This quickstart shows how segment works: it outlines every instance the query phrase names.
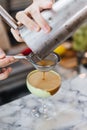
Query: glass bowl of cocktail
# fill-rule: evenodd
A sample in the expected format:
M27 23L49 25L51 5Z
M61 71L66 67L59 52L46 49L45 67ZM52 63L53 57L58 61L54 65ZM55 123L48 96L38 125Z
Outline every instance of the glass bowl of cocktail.
M40 101L42 101L40 107L37 106L37 108L35 105L32 112L33 116L38 117L44 117L48 118L48 117L52 116L53 110L51 108L53 107L47 108L50 106L48 102L46 104L46 99L51 96L55 94L59 89L61 85L61 79L60 75L56 72L52 70L57 64L60 60L59 56L57 54L53 53L51 53L51 54L47 56L47 57L40 61L36 63L33 63L36 69L37 70L34 70L28 74L26 82L28 90L34 95L37 95L35 96L39 97Z

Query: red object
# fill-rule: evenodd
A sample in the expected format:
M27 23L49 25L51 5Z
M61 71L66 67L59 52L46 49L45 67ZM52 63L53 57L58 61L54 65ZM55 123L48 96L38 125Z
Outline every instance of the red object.
M25 48L27 49L24 49L21 53L24 55L28 55L32 52L30 48Z

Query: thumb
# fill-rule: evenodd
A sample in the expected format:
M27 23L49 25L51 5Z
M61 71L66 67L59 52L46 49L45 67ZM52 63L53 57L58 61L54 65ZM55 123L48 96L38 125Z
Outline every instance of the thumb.
M48 0L47 1L43 3L43 1L41 5L40 4L41 9L51 9L54 2L54 0L49 0L51 1Z
M0 48L0 59L4 58L6 56L3 50Z

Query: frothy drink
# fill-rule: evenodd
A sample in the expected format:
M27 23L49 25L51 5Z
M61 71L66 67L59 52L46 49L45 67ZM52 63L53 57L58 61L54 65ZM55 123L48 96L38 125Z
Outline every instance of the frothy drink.
M31 92L32 93L38 96L43 97L47 97L53 95L59 90L61 83L61 79L59 75L59 74L54 71L50 70L52 71L43 71L43 70L41 71L35 70L33 71L28 75L27 80L27 86L28 88ZM37 65L44 67L42 68L47 67L54 66L55 62L49 59L45 59L43 60L42 60L38 62L37 61Z
M56 72L52 71L45 72L45 79L43 79L43 72L41 72L37 70L36 71L32 71L29 75L27 79L28 83L27 81L27 85L29 89L32 93L37 95L37 90L42 90L41 91L41 94L40 91L38 91L38 96L40 93L40 97L42 93L42 96L44 92L47 92L49 95L48 96L54 95L59 89L60 87L61 81L60 77ZM32 88L33 86L33 90Z

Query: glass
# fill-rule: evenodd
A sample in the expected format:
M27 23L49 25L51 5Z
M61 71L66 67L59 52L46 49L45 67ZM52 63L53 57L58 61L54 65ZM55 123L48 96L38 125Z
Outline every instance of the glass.
M61 79L60 75L56 72L52 70L58 62L59 60L60 62L60 59L58 55L54 53L52 53L43 60L39 62L35 63L33 63L35 67L36 65L37 70L34 70L28 74L26 81L27 87L30 92L37 97L34 98L38 99L38 101L40 104L34 106L31 113L34 117L40 117L47 118L47 119L52 117L56 114L55 111L55 107L50 101L49 99L47 102L47 99L56 93L59 89L61 85Z

